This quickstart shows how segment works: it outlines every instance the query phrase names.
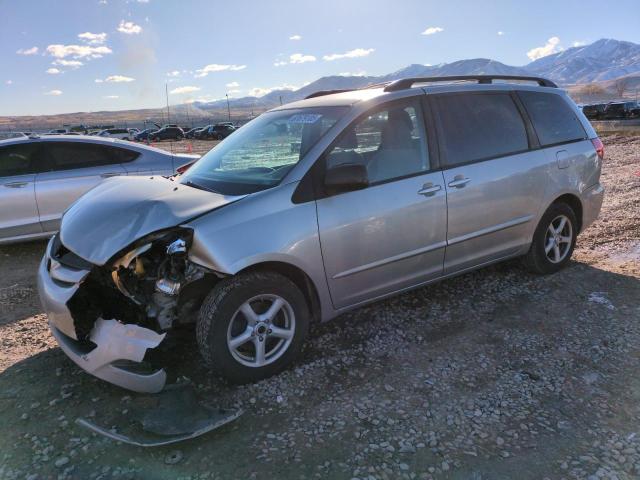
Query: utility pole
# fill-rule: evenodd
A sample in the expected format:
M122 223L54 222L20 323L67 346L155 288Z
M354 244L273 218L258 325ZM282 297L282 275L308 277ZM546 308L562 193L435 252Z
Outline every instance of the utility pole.
M169 108L168 91L168 86L166 82L165 84L165 94L166 98L167 116L167 124L171 123L170 122L170 112Z
M228 120L230 123L231 119L230 110L229 98L228 94L225 94L227 103L228 115Z
M280 104L282 107L282 97L280 94L279 99Z

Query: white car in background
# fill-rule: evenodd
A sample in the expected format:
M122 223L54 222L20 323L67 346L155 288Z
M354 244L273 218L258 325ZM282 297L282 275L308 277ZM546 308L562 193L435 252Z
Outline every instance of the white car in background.
M137 133L137 129L117 128L111 128L100 131L98 134L99 137L108 138L114 138L116 139L132 141L134 137Z
M168 176L184 172L200 156L185 154L175 154L145 145L81 135L34 135L0 141L0 225L0 244L49 237L58 230L62 214L75 200L107 178L118 176Z

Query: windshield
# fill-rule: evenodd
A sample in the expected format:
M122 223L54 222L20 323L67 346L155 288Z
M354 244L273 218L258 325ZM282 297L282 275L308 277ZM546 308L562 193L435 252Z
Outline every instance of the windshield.
M262 115L236 131L197 161L181 178L181 182L196 187L228 195L240 195L270 188L278 184L284 177L310 149L347 111L349 107L321 107L284 110L269 112Z

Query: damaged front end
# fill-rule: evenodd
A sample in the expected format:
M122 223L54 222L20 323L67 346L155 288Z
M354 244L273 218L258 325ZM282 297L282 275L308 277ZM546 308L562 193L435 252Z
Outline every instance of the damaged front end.
M50 243L39 273L39 287L41 299L49 317L52 332L63 350L80 367L100 378L130 390L153 393L160 391L166 382L165 369L148 369L144 358L165 339L166 332L178 324L194 322L200 304L216 275L189 261L187 254L192 238L192 230L175 228L146 236L116 255L102 266L92 265L67 250L56 236Z

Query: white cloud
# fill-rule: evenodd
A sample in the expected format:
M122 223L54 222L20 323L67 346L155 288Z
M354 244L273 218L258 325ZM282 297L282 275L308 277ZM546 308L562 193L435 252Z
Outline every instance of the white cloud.
M560 41L559 37L555 36L548 39L545 45L541 47L537 47L530 50L527 53L528 58L533 61L546 56L562 51L562 47L560 45Z
M82 40L91 45L100 45L105 43L107 37L107 33L99 33L83 32L85 33L78 34L78 38Z
M286 61L275 61L273 65L277 67L286 65L289 63Z
M57 74L61 73L61 70L52 67L52 68L47 69L46 72L48 74Z
M94 82L97 83L103 83L103 80L101 79L95 79Z
M214 64L210 64L200 69L196 70L195 77L204 77L211 73L223 71L237 71L245 69L247 65L226 65Z
M235 88L240 86L240 84L239 83L234 81L235 82L228 83L227 82L226 87L231 88Z
M121 20L119 25L117 29L119 32L127 34L137 34L141 33L142 29L142 27L132 22L126 22L125 20Z
M54 96L58 96L62 95L63 92L60 90L55 89L44 93L46 95Z
M150 0L137 0L138 3L149 3Z
M192 86L182 86L184 87L179 87L174 89L169 92L171 94L186 94L195 92L201 90L200 87Z
M295 53L295 54L290 55L290 63L293 64L298 64L316 61L316 57L312 55L307 55L299 53Z
M276 86L269 88L255 87L249 90L248 93L249 96L257 97L261 97L273 91L282 90L287 90L292 91L297 90L301 87L288 84L284 84L282 85Z
M444 28L440 27L428 27L420 34L425 35L432 35L444 31Z
M339 76L354 77L360 77L365 76L367 75L366 71L360 71L358 72L343 72L338 74Z
M289 40L296 41L298 41L302 39L303 38L299 35L297 34L289 37Z
M583 41L574 41L572 44L573 47L578 47L583 46L587 44L587 42Z
M179 70L173 70L175 71L167 72L167 76L175 78L175 77L179 77L181 73Z
M6 85L12 85L13 83L13 81L11 80L7 80L5 81Z
M58 59L51 63L55 65L63 66L73 68L77 68L85 64L78 60L70 60Z
M498 31L497 34L499 36L503 36L504 34L504 32L502 31Z
M126 83L131 82L135 80L134 78L120 75L112 75L105 78L103 82L114 83Z
M108 99L117 99L120 97L117 95L106 95L108 96L104 96L103 98Z
M38 53L39 48L35 46L27 49L20 49L16 51L17 54L24 55L34 55Z
M372 48L368 49L356 48L356 49L346 52L342 54L336 54L326 55L322 57L326 61L331 61L339 59L348 58L354 58L367 56L376 50Z
M48 46L46 49L47 53L57 58L63 58L70 56L75 59L82 58L99 58L106 54L112 53L112 51L109 47L105 46L75 45L68 45L54 44Z
M274 89L268 88L254 87L248 91L248 95L254 97L261 97L271 92Z
M234 94L240 93L242 91L239 89L232 89L227 92L230 96Z

